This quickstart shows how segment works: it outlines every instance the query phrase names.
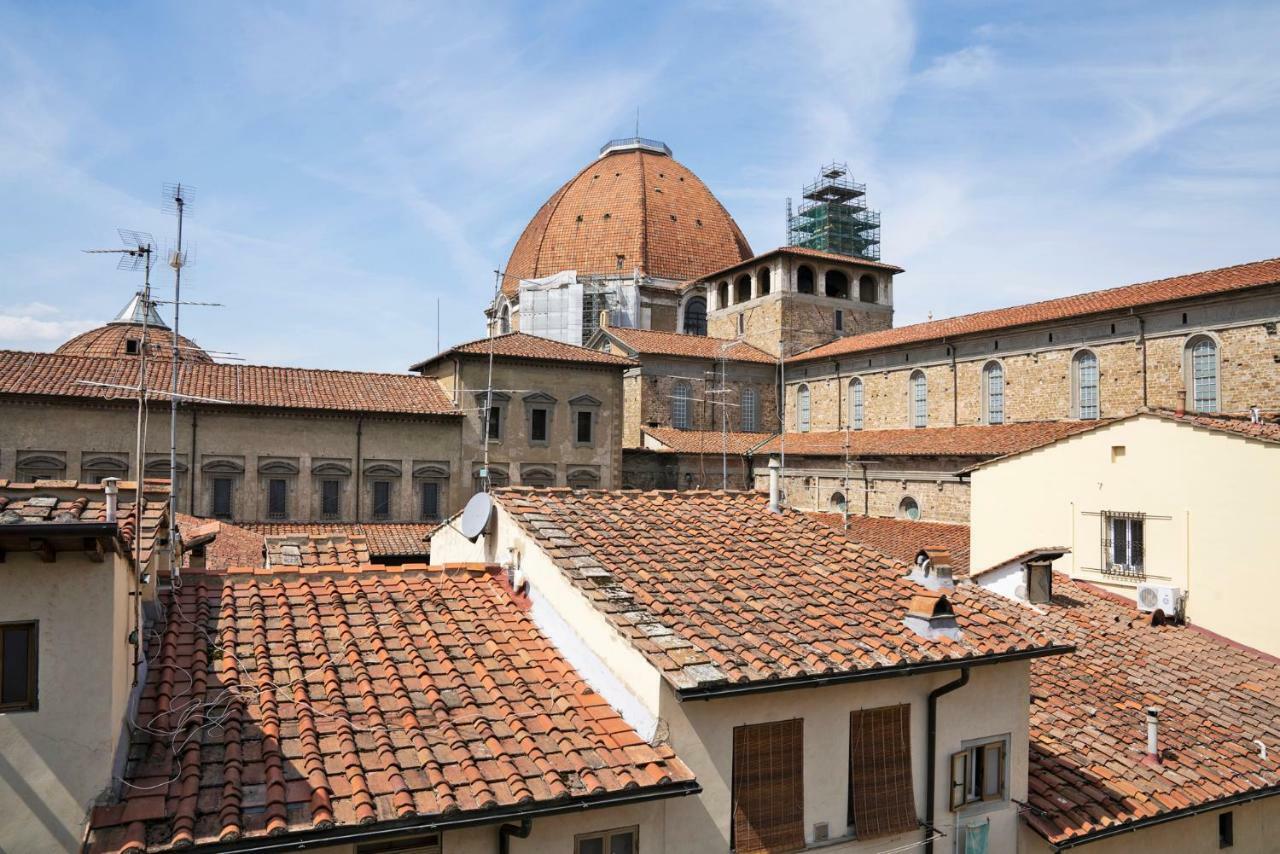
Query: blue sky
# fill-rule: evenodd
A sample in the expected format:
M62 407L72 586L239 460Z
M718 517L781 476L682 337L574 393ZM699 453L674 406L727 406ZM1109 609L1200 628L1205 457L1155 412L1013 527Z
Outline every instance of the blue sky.
M184 312L183 331L211 349L238 353L251 362L398 371L435 351L437 299L444 345L480 335L493 275L535 209L609 138L630 133L639 107L642 134L660 138L719 195L758 252L782 243L784 203L826 160L846 160L883 215L883 258L908 268L896 286L898 324L1280 255L1280 7L1273 3L989 3L942 0L916 4L862 2L461 4L0 3L0 348L45 349L112 316L127 300L136 279L79 249L114 244L116 227L146 230L168 241L174 222L160 210L162 184L180 179L198 188L189 229L197 261L184 279L184 298L226 304Z

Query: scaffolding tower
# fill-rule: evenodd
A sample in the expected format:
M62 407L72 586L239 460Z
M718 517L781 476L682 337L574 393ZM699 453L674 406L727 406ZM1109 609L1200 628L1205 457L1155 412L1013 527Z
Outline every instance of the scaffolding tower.
M865 198L865 185L851 180L846 163L834 162L822 167L818 180L803 188L803 201L793 215L788 199L787 240L789 245L873 260L880 259L880 212L867 209Z

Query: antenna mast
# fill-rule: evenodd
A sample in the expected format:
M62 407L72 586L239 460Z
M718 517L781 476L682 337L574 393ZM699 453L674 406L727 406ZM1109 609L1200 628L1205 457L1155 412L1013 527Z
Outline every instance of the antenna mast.
M177 218L176 246L169 259L175 277L174 314L171 367L169 481L170 479L169 515L171 530L169 538L168 555L171 582L180 583L180 571L177 560L176 512L178 507L177 484L177 434L180 368L180 336L181 278L182 270L186 263L186 258L183 248L183 228L187 199L190 189L179 183L164 186L165 208L175 213ZM190 472L194 463L193 459L188 467Z

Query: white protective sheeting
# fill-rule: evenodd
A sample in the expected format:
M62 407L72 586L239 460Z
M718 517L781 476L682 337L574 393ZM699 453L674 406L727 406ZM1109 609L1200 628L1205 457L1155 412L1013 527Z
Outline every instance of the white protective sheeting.
M612 325L636 327L640 319L639 290L633 281L617 280L601 283L584 283L579 281L575 271L564 271L553 276L522 281L519 290L520 327L522 332L580 346L584 344L598 324L599 310L610 310ZM589 320L585 315L584 305L591 308Z

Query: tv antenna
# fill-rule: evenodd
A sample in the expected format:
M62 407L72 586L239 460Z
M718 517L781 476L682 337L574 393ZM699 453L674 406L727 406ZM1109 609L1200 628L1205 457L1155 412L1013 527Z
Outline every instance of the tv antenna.
M174 313L171 364L169 478L169 515L171 527L175 527L178 502L177 489L177 434L180 370L180 309L182 305L181 290L182 271L189 263L188 253L183 246L183 231L185 218L193 188L178 182L165 184L163 188L163 210L176 215L177 226L175 247L169 254L168 263L174 272ZM180 585L180 572L178 564L177 545L178 537L171 531L168 541L168 557L171 584ZM194 458L188 468L194 477Z

